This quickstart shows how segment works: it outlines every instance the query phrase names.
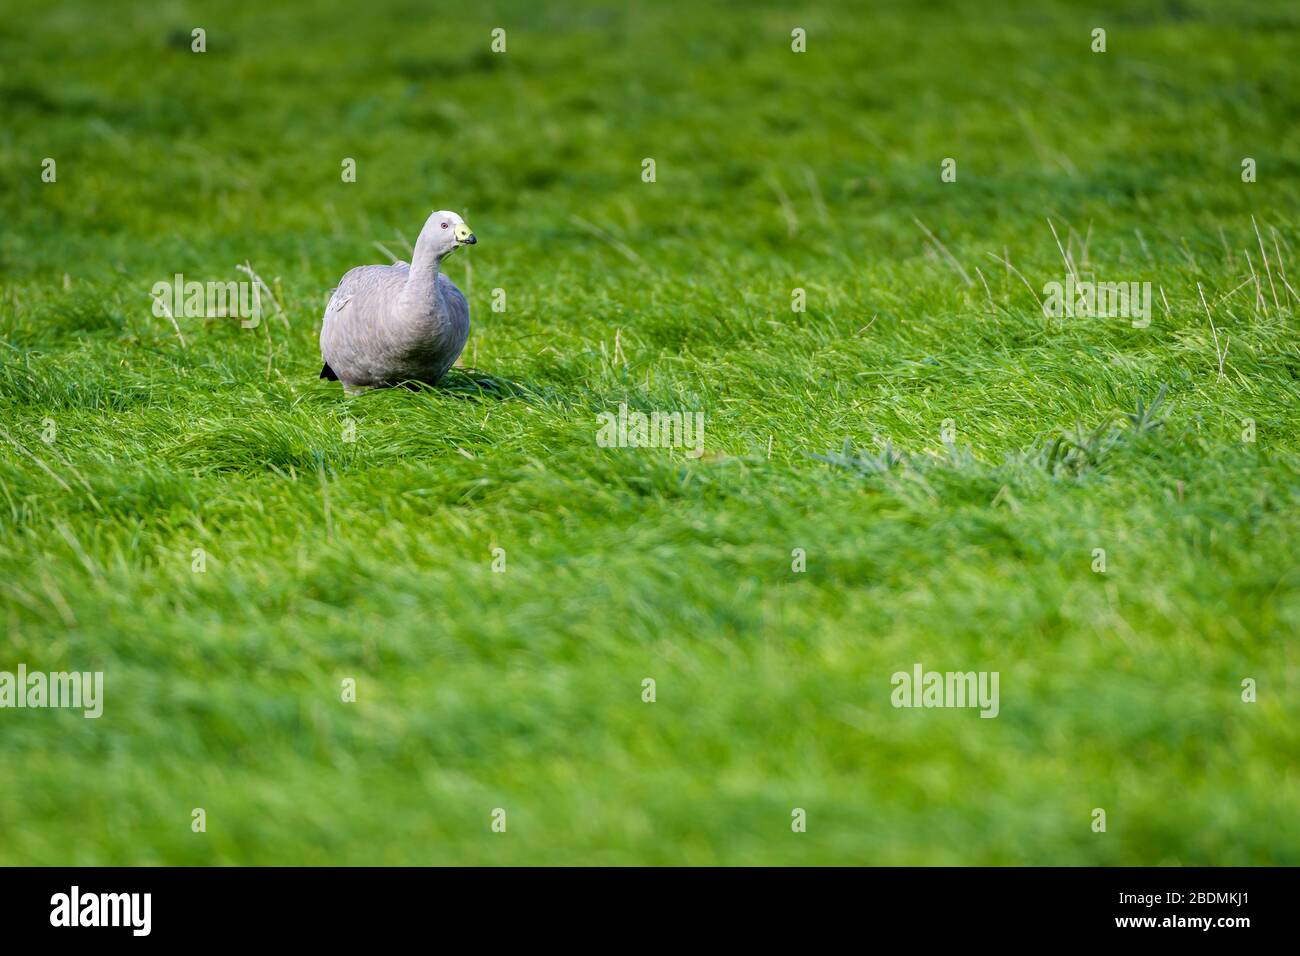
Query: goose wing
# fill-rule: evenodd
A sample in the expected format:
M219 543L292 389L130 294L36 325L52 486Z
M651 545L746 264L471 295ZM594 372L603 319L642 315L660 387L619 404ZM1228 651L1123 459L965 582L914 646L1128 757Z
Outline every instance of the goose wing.
M321 336L322 347L348 313L355 309L365 312L369 309L368 302L378 309L383 291L392 286L394 280L403 281L409 268L408 262L400 261L388 266L377 265L356 267L347 272L332 291L324 312Z

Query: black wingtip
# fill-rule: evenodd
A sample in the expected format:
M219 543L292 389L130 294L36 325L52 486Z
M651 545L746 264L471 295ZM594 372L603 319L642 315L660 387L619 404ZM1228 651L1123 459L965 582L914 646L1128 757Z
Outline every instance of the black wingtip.
M319 376L320 379L332 381L337 381L338 377L328 364L325 363Z

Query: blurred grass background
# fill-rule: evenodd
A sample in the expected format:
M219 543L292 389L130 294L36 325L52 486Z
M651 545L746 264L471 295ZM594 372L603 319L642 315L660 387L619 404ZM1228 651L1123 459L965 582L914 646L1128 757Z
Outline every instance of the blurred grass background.
M1135 2L1120 10L1065 3L284 3L8 3L0 44L0 670L104 670L105 714L0 710L0 864L559 864L1300 864L1298 483L1297 210L1300 14L1293 3ZM461 209L481 241L447 265L473 306L466 366L433 391L372 393L352 402L317 377L324 298L345 269L404 250L432 208ZM250 330L231 319L180 319L185 344L151 309L150 288L178 272L198 281L236 281L246 260L273 286L284 309ZM1104 281L1150 281L1158 290L1150 328L1121 319L1046 319L1013 266L1037 292L1066 273L1048 218L1077 268ZM707 454L596 447L597 414L619 404L706 413ZM889 676L918 662L933 670L999 670L1002 712L893 709ZM1163 425L1138 429L1122 418L1164 386ZM1229 347L1222 375L1198 284ZM1066 434L1078 452L1059 468L1042 451ZM882 473L871 464L886 439L906 459ZM508 833L490 832L495 807L508 811ZM1107 29L1107 53L1091 53L1093 28ZM1242 158L1257 160L1258 182L1241 182ZM207 53L190 52L193 28L207 30ZM190 832L194 807L207 810L207 833ZM808 811L807 833L790 831L794 807ZM1241 702L1242 679L1258 681L1258 702ZM357 680L357 703L339 701L343 679ZM793 28L807 30L807 53L790 51Z

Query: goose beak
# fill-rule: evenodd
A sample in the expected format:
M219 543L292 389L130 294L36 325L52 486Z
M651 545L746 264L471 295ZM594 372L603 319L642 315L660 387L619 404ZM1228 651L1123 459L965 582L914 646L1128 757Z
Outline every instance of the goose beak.
M470 229L466 224L460 223L455 228L455 237L458 243L466 245L476 244L477 240Z

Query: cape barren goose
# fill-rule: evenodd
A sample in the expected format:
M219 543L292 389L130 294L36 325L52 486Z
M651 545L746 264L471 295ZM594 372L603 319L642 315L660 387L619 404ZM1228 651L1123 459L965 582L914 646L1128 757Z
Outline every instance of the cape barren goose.
M434 212L422 228L409 264L356 266L342 277L325 310L320 342L324 364L320 378L340 381L349 396L371 387L391 386L408 381L436 384L461 353L469 332L469 307L463 293L439 270L442 260L460 246L476 244L476 238L461 216L446 210Z

